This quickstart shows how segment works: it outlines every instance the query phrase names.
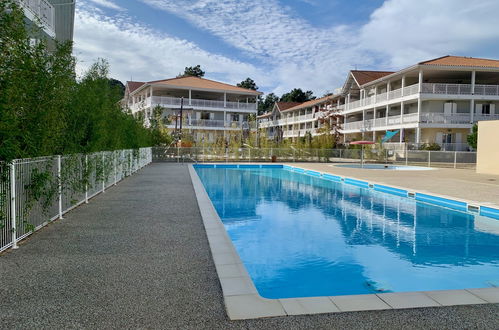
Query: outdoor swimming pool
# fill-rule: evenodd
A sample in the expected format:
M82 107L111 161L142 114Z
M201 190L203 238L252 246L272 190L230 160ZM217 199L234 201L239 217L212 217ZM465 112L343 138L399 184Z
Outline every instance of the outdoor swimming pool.
M266 298L283 298L364 294L384 292L422 291L488 287L499 286L499 249L498 220L471 213L433 205L405 197L384 193L360 186L360 181L351 180L349 185L338 181L332 176L317 177L317 172L307 174L274 167L261 168L248 166L215 168L201 165L195 168L240 257L249 273L260 295Z
M412 166L402 166L396 165L374 164L342 164L340 165L334 165L335 167L350 168L374 169L385 170L409 171L421 171L432 170L434 169L430 167Z

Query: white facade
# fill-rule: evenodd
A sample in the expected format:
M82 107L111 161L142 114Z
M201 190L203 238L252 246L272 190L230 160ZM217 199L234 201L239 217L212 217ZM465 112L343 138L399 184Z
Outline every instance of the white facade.
M330 133L336 134L336 129L340 124L337 119L333 114L337 113L344 106L340 103L341 99L339 96L328 96L322 98L291 106L289 102L277 102L271 112L258 117L258 127L266 134L267 138L276 140L289 139L293 139L306 136L309 132L311 136L323 134L326 129L330 129Z
M390 142L422 144L438 144L446 150L468 150L466 138L473 124L480 120L499 119L499 66L495 68L429 64L420 64L361 85L356 83L350 84L342 91L348 101L341 113L345 119L341 132L346 142L356 139L366 139L375 141L385 134L386 130L396 130L400 131ZM355 80L355 74L350 73L349 79Z
M476 121L499 119L499 60L490 60L465 57L446 56L441 58L419 63L397 72L371 71L351 71L338 95L306 103L281 111L275 107L271 113L259 117L259 128L265 128L268 138L274 138L276 133L282 131L282 138L294 138L310 132L312 135L321 134L324 130L316 130L325 122L323 118L328 118L332 130L339 126L340 142L346 143L356 140L371 140L376 142L389 131L399 131L385 146L399 148L406 147L419 148L425 145L438 144L442 150L466 151L470 149L467 143L467 137Z
M185 77L141 84L137 89L129 90L134 82L128 82L123 106L129 109L135 115L142 114L145 120L145 125L148 126L153 114L153 110L157 107L162 107L162 116L167 119L167 127L172 130L179 130L181 125L183 132L188 131L193 134L196 141L214 142L217 137L224 136L227 131L234 132L240 131L244 128L255 128L255 123L251 117L255 118L257 113L257 104L259 92L195 77ZM180 113L182 103L182 121Z
M75 1L71 0L18 0L16 1L23 10L26 21L33 42L37 42L40 40L46 40L48 49L55 50L55 41L62 42L73 40L73 36L75 12ZM39 33L35 28L35 32L30 28L36 26L40 28Z

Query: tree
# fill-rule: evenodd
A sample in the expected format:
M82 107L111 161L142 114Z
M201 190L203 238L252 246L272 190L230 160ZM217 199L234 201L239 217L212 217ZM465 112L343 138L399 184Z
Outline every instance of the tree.
M468 135L467 140L468 144L474 149L477 149L478 130L478 125L476 124L474 124L472 128L472 133Z
M303 92L301 88L295 88L288 93L283 94L280 99L281 102L304 102L312 100L316 98L317 97L313 96L313 92L309 91Z
M240 87L257 91L259 87L256 84L253 79L252 79L248 77L240 83L237 84L238 87Z
M259 104L258 111L259 114L272 110L274 103L279 101L279 97L273 93L270 93L266 95L266 96L262 103L261 101Z
M185 67L184 72L183 74L180 74L176 77L186 77L191 76L198 77L202 77L205 75L205 71L202 70L200 66L201 65L197 65L193 67Z
M120 84L114 83L108 76L108 63L103 60L97 61L79 81L75 76L75 59L72 55L72 46L70 42L58 44L55 50L49 52L44 41L32 45L24 20L24 14L14 0L0 1L0 162L15 159L50 155L134 148L152 145L152 133L131 115L122 111L118 103L122 97Z
M111 88L113 88L117 87L120 92L121 98L123 98L125 92L125 88L124 84L120 81L116 79L110 78L109 79L109 83Z

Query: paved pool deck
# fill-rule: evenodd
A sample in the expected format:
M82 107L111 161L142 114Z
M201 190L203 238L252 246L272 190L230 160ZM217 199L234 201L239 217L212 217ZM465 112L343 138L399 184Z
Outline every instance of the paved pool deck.
M133 176L92 199L90 204L81 206L65 215L65 220L56 221L20 244L20 248L0 255L0 329L120 328L197 329L302 329L317 328L340 329L420 329L424 328L453 329L475 328L484 329L499 329L499 308L497 304L358 312L278 317L265 319L230 321L226 313L221 289L189 174L187 165L156 163L146 167Z
M338 164L318 163L286 163L287 165L334 174L344 177L348 177L365 180L371 183L383 183L390 186L396 186L412 191L425 192L442 195L484 204L493 204L499 207L499 175L478 174L473 169L458 169L436 168L432 170L414 171L406 171L367 169L347 168L334 166Z

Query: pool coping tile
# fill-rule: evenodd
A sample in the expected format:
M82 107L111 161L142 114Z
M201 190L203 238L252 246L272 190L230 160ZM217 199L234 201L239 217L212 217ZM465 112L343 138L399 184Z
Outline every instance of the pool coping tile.
M392 309L392 307L386 303L375 294L367 294L365 295L353 295L337 296L333 296L329 297L332 301L341 311L345 312L354 311L377 310L381 310Z
M269 299L261 297L238 254L200 179L193 166L189 164L189 171L208 240L212 256L222 289L227 315L232 320L252 319L256 318L325 313L348 312L393 309L446 306L468 304L499 303L499 288L488 288L457 290L447 290L416 292L381 293L375 294L296 298L276 299ZM287 168L285 164L283 168L296 170L296 166Z
M482 299L477 296L466 290L436 290L434 291L429 291L423 292L428 296L443 306L465 305L474 304L484 304L488 302Z

